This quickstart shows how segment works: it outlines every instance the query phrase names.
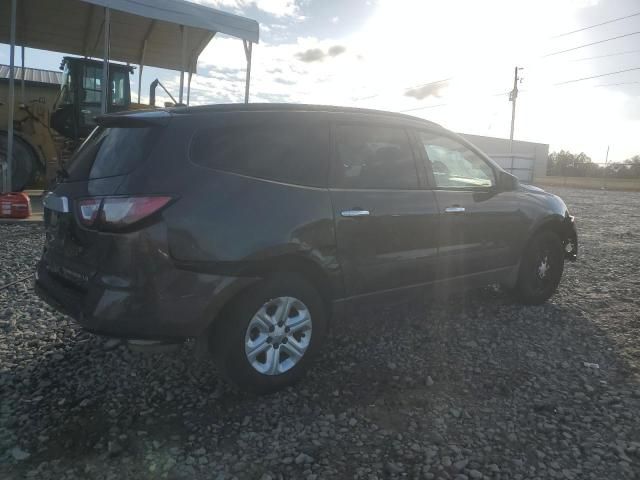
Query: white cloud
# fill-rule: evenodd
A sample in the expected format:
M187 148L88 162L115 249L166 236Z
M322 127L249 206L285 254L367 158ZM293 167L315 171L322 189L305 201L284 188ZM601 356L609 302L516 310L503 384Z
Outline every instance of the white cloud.
M259 9L265 12L273 15L277 17L300 17L300 12L299 7L294 0L190 0L217 8L231 10L235 12L241 13L249 6L254 5Z
M359 30L343 38L324 39L301 37L292 42L276 45L263 42L255 46L251 90L251 101L282 101L360 106L398 111L426 106L434 107L410 113L436 121L456 131L504 137L509 133L511 107L507 93L512 87L513 66L525 66L516 116L516 138L550 143L551 147L585 151L596 160L599 152L605 152L607 144L615 145L609 159L620 160L640 152L640 142L635 134L640 126L640 101L624 92L588 86L602 82L582 82L563 87L551 87L553 83L600 73L591 62L568 62L569 56L540 58L543 54L589 41L588 37L550 39L555 34L585 25L576 15L580 8L593 4L593 0L485 0L435 0L428 2L405 0L379 0L375 12ZM200 58L200 71L209 75L194 77L194 102L243 101L245 62L241 42L220 35L213 41ZM323 61L304 63L295 54L312 50L327 52L335 45L346 45L346 52L334 57L326 56ZM421 99L404 95L409 88L448 78L446 86ZM219 0L239 6L246 0ZM279 1L281 14L291 2ZM576 57L585 56L586 51L577 51ZM285 27L291 18L280 22Z

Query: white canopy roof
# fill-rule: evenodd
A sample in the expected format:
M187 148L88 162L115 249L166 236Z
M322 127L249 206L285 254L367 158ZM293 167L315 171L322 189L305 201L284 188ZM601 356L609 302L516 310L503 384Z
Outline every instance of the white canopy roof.
M259 39L259 24L253 20L182 0L21 0L17 2L16 35L16 44L28 47L103 58L103 35L104 7L111 8L110 60L177 70L182 70L182 38L180 26L184 26L186 33L187 70L195 74L199 55L216 33L222 33L247 41L257 43ZM0 43L10 43L10 30L11 2L2 0L0 6Z

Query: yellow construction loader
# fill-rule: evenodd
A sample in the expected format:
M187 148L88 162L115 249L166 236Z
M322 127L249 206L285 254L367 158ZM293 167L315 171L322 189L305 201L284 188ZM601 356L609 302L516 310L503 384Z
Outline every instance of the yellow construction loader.
M103 62L86 58L64 57L62 61L63 78L60 91L51 110L37 100L16 105L14 116L14 149L12 167L12 180L13 190L18 191L28 186L44 186L54 178L61 165L95 126L95 117L101 113L102 91L102 76ZM131 102L130 76L133 72L133 67L122 64L110 63L107 111L113 112L150 107ZM7 158L7 105L0 102L0 161ZM152 83L151 94L152 104L155 103L155 87L160 83L156 80Z

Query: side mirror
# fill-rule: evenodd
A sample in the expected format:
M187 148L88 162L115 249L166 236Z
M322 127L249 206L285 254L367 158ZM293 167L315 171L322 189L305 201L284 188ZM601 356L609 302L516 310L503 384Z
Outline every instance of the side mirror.
M518 189L519 181L517 177L505 171L499 171L497 182L497 187L498 191L512 191Z

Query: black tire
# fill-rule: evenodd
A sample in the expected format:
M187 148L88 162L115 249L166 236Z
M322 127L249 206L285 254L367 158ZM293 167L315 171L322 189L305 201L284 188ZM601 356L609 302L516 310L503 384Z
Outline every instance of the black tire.
M539 305L548 300L556 291L562 276L564 267L564 250L562 242L556 233L549 231L542 231L533 236L526 247L521 260L518 278L514 292L516 299L520 302L527 305Z
M12 191L22 191L28 186L32 185L40 168L40 164L37 155L30 145L17 135L14 138L14 146L12 166ZM7 158L8 142L7 132L3 131L0 134L0 158L4 160Z
M327 333L327 316L323 299L315 287L302 276L290 273L276 273L255 287L241 294L224 310L212 329L209 341L214 357L222 375L242 390L263 394L274 392L294 384L301 379L313 358L320 350ZM259 372L249 361L245 352L245 336L254 315L271 301L283 297L292 297L301 301L307 309L311 320L310 340L302 356L295 365L285 372L271 375ZM286 360L285 345L280 351ZM277 342L273 347L279 349Z

